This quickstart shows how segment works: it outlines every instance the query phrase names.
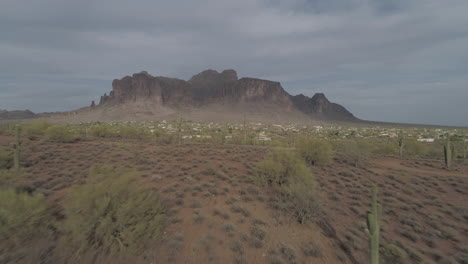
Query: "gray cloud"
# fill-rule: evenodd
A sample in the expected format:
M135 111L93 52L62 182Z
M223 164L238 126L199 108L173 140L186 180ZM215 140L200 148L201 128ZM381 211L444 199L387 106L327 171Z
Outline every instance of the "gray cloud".
M241 76L252 76L281 81L285 89L292 93L312 94L319 91L326 93L330 99L344 105L361 118L386 121L462 125L468 126L468 75L468 15L468 2L464 0L397 0L393 1L377 0L249 0L227 1L218 0L138 1L111 0L93 1L89 0L77 1L46 0L42 1L8 0L0 2L0 102L0 108L15 109L30 108L35 111L50 111L72 109L86 105L110 89L111 80L145 69L155 75L164 75L188 79L191 75L208 68L221 69L236 68Z

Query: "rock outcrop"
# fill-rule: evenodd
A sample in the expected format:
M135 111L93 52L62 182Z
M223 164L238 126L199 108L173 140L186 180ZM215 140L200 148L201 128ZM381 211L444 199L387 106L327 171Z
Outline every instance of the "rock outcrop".
M313 118L323 120L353 121L358 120L354 115L341 105L335 103L331 103L325 96L323 93L316 93L312 98L305 96L301 94L296 96L292 96L292 99L296 107L300 110Z
M139 105L168 107L173 109L179 107L194 109L201 108L208 108L213 105L234 107L239 106L243 108L251 106L256 111L265 111L265 116L272 108L276 112L299 112L313 119L323 120L354 121L359 120L342 106L328 101L324 94L319 93L310 98L303 95L292 96L285 91L279 82L265 80L253 78L238 78L236 71L231 69L220 72L213 70L207 70L195 75L188 81L174 78L162 77L155 77L144 71L119 79L112 80L112 90L109 95L105 94L100 99L99 106L111 106L138 103Z

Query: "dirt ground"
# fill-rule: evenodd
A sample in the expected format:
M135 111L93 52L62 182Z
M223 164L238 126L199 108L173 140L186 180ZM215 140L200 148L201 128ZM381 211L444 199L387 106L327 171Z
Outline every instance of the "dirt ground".
M108 263L314 263L367 263L368 242L364 231L367 211L370 206L370 185L376 183L379 188L379 200L382 206L382 246L395 245L407 254L400 259L383 258L383 263L467 263L468 253L468 165L457 164L452 171L444 170L442 162L431 160L410 160L385 157L372 158L356 167L347 162L346 157L337 156L331 165L311 168L320 186L321 208L315 221L302 225L272 208L270 201L273 197L268 188L255 185L251 179L252 171L256 163L263 159L269 149L263 147L224 145L164 145L141 141L96 139L70 143L54 143L41 140L33 141L25 140L23 147L23 165L28 174L19 182L47 194L50 201L59 201L65 197L70 186L81 183L86 177L88 169L94 165L107 164L134 168L140 172L140 180L150 188L158 191L167 209L167 223L161 240L152 245L148 245L148 251L136 258L112 260ZM0 145L8 146L13 138L0 136Z

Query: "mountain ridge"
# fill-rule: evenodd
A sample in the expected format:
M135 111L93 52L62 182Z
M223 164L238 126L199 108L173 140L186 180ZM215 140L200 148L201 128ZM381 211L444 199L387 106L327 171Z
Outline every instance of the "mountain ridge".
M170 112L180 108L187 109L192 112L209 111L210 108L219 111L218 115L222 119L223 114L231 119L237 115L244 115L250 111L253 115L266 116L270 113L280 119L289 119L287 118L321 121L339 121L356 122L361 121L344 107L338 104L330 102L323 93L318 93L311 97L303 95L292 95L285 91L279 82L249 77L238 78L236 70L228 69L221 72L209 69L192 76L189 80L185 80L160 76L154 76L144 71L112 81L112 92L102 95L98 105L92 104L90 109L111 109L124 108L127 112L145 112L157 115L161 112ZM204 119L201 115L199 119Z

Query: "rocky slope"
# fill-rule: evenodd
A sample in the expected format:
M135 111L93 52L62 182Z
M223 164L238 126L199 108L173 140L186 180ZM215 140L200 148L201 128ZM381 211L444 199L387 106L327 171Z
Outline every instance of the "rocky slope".
M225 70L220 73L214 70L207 70L193 76L189 81L174 78L162 77L155 77L146 72L135 73L131 76L113 80L111 93L102 96L98 105L92 103L90 109L111 112L121 111L126 115L144 113L149 116L161 117L169 115L178 109L182 109L193 118L209 120L216 119L238 119L246 114L257 120L268 119L277 121L286 120L295 120L308 121L313 120L336 121L355 121L359 120L342 106L331 102L321 93L315 94L312 98L302 95L292 96L285 91L279 82L250 78L238 78L236 71L232 70Z

